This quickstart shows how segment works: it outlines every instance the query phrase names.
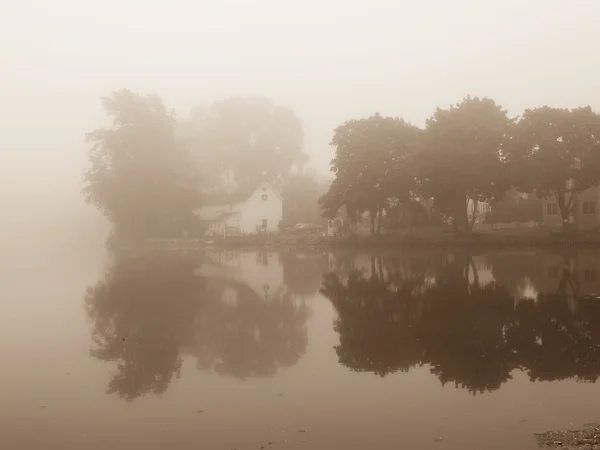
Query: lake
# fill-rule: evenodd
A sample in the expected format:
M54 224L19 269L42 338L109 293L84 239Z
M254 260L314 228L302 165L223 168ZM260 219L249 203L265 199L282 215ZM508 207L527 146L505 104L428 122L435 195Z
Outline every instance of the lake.
M534 434L551 429L580 428L583 424L600 420L600 298L600 256L594 253L423 251L377 254L316 251L280 252L244 252L213 250L195 253L161 251L134 255L110 255L91 247L60 252L28 246L5 258L0 292L5 306L1 319L0 449L225 449L536 449Z

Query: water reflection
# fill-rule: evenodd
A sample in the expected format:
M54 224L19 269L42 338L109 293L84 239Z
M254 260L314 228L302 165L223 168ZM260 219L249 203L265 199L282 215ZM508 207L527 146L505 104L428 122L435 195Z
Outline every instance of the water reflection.
M92 322L94 346L91 351L92 357L116 364L116 373L108 384L107 392L129 401L150 393L163 394L173 379L180 376L184 359L194 359L199 370L243 379L250 377L272 377L280 368L295 365L305 352L308 339L306 325L310 311L305 299L319 291L321 271L298 269L306 260L327 261L325 254L314 254L305 258L298 254L286 255L263 253L208 252L200 258L181 255L165 254L119 257L101 280L87 291L85 301L88 315Z
M406 371L417 365L427 365L443 384L449 382L475 393L497 389L510 378L513 371L519 369L527 373L532 381L572 378L582 381L596 381L600 373L600 301L594 294L599 286L596 274L598 259L588 254L551 255L547 254L503 253L479 256L459 252L447 253L433 252L393 257L358 257L335 260L330 265L332 271L324 275L322 292L332 303L339 316L334 325L341 339L336 349L340 363L353 370L372 372L382 376L398 371Z

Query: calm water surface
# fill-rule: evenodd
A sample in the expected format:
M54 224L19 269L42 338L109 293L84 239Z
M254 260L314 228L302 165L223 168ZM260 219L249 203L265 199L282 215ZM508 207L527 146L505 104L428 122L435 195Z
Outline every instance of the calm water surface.
M3 261L1 335L0 448L5 449L274 449L535 449L534 432L575 427L600 420L600 301L589 295L600 291L600 256L585 252L567 254L515 252L511 253L417 252L378 255L318 252L210 252L183 255L172 252L111 256L89 247L68 252L31 246L14 248Z

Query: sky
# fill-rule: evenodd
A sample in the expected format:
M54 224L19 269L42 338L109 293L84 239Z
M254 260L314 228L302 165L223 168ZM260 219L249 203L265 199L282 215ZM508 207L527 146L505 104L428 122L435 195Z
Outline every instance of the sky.
M263 95L296 111L305 128L305 150L311 157L311 167L326 173L334 151L329 145L335 127L349 119L365 117L376 112L404 118L420 126L434 110L460 101L467 94L492 97L516 117L526 108L544 105L574 107L588 104L600 112L600 42L596 30L600 9L599 0L415 0L308 0L290 3L280 0L114 0L92 1L70 0L0 1L0 199L5 204L26 199L37 202L46 211L55 211L79 200L81 170L86 163L84 133L106 123L99 97L123 87L141 93L158 93L183 119L193 107L236 95Z

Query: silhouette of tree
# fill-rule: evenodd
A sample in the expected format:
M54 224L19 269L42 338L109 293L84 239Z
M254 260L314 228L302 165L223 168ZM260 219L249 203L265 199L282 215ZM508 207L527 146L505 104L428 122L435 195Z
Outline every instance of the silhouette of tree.
M526 110L516 125L512 127L508 143L505 147L505 153L510 165L514 182L519 190L527 192L534 190L540 198L552 197L557 201L565 226L575 199L575 194L600 183L600 115L593 112L590 107L577 108L573 110L545 107Z
M352 217L369 210L371 220L371 230L373 234L381 232L381 222L382 212L387 206L390 199L408 200L416 187L416 173L412 158L420 142L421 130L399 118L383 117L379 113L364 119L347 121L336 129L331 145L336 146L336 153L330 167L336 177L329 191L319 201L326 216L332 218L343 205Z
M159 97L154 95L141 96L126 90L119 90L102 99L105 110L112 119L112 127L94 130L86 135L92 146L88 153L90 165L85 171L83 192L87 202L95 206L114 224L117 235L135 239L176 234L193 223L193 210L199 206L199 183L189 157L175 137L174 116L168 111Z
M467 96L461 103L448 109L438 108L431 118L427 120L424 151L419 152L419 176L424 197L434 199L436 207L443 213L452 217L453 226L456 232L460 222L466 231L471 232L474 224L475 214L473 214L469 223L467 208L470 199L476 208L478 201L491 201L501 198L510 185L500 151L511 121L507 118L507 113L491 99Z

